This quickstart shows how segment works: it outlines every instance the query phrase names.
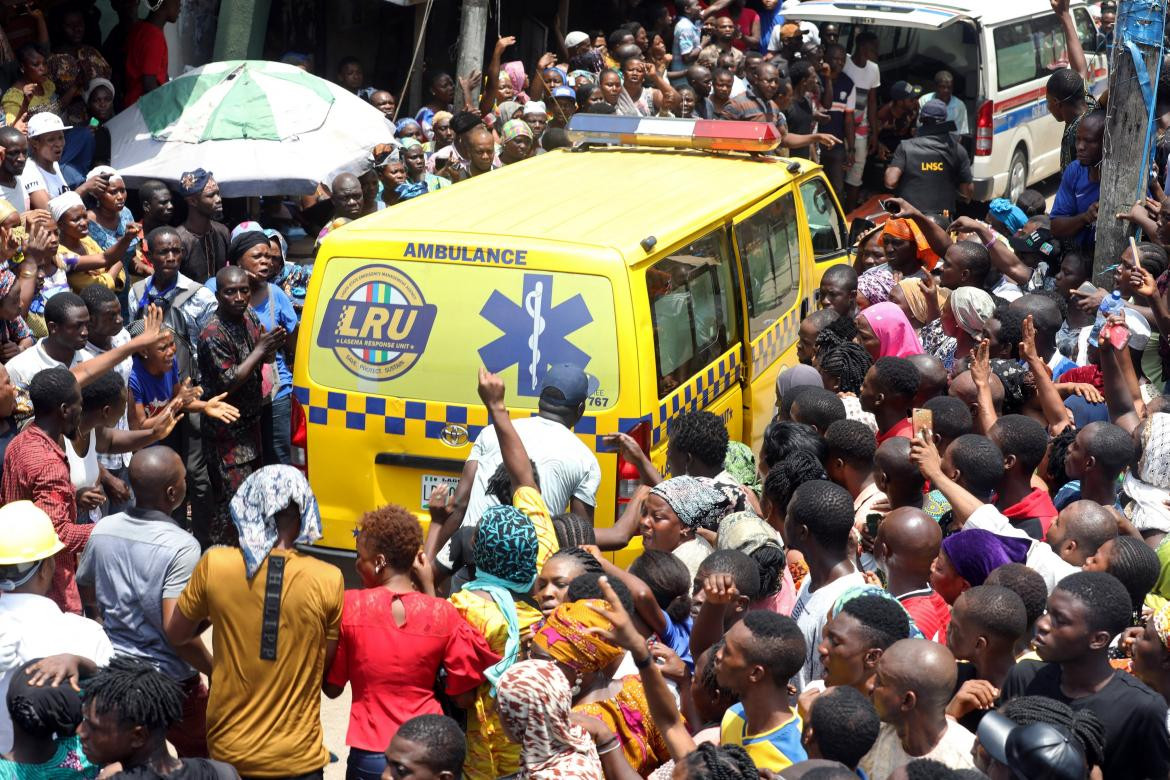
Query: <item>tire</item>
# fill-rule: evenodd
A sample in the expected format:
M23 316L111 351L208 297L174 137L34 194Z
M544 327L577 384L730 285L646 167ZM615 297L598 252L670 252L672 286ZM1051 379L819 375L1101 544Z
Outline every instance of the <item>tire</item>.
M1023 146L1019 146L1013 153L1009 165L1009 178L1003 196L1013 203L1017 201L1019 196L1027 186L1029 167L1027 152Z

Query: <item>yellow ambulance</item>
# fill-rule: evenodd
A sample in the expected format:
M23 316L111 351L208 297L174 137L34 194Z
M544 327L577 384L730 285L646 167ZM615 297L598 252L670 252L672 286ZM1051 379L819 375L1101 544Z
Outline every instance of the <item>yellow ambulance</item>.
M603 473L594 516L597 526L613 525L617 503L619 456L602 443L603 436L619 431L631 434L663 469L670 421L682 411L706 409L724 418L731 436L757 449L774 410L774 379L783 366L794 364L799 321L814 307L821 273L847 256L845 219L821 168L807 161L757 154L777 145L775 128L759 123L580 115L568 127L576 148L550 152L401 204L335 229L322 243L308 291L295 360L295 397L304 411L303 456L324 522L323 548L351 552L356 522L363 512L390 502L405 505L427 523L427 500L436 485L457 483L472 443L489 420L475 390L479 365L504 376L512 415L534 414L544 372L557 362L584 366L591 386L586 411L574 431L597 455Z

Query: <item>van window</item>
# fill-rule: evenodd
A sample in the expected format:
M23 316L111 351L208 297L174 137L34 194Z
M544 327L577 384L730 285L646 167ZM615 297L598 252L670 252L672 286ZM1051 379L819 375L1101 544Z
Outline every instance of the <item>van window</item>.
M749 317L749 335L753 338L768 328L794 305L799 295L800 269L799 228L797 222L794 196L790 191L735 226L736 239L745 279Z
M542 380L550 364L569 363L583 367L589 380L589 412L612 408L619 400L619 378L615 314L611 282L600 276L542 270L545 259L530 251L524 267L497 267L484 264L455 264L385 258L332 258L315 270L323 276L311 327L312 348L308 353L308 374L313 383L332 390L451 405L480 406L474 377L481 364L505 379L509 406L536 410ZM374 402L373 408L390 411L389 404ZM418 402L406 414L421 414Z
M813 178L799 185L806 217L810 230L814 255L818 260L838 254L845 249L845 233L844 220L824 180L820 178Z
M654 329L659 397L664 397L727 351L738 337L734 294L730 263L724 231L719 229L676 251L647 270L646 280Z
M999 89L1005 89L1050 76L1052 72L1068 64L1067 46L1063 32L1054 16L1047 15L1029 19L1025 19L996 28L993 33L997 62L997 79Z
M1086 8L1082 7L1078 7L1072 10L1078 35L1087 56L1097 51L1098 39L1098 31Z

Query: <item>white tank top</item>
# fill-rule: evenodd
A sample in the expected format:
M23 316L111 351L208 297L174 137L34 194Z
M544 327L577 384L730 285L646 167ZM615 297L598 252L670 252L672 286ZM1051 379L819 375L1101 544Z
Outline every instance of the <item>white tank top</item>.
M92 487L97 484L100 475L96 447L96 432L91 430L86 454L82 456L76 453L72 440L67 440L65 451L69 465L71 481L75 491L84 488ZM90 521L94 522L101 517L100 509L90 510L89 517ZM79 517L83 522L85 517Z

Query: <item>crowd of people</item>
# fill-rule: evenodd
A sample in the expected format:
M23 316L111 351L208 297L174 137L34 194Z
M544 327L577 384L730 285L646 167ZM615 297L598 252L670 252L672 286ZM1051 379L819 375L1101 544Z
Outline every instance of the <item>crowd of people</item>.
M686 0L608 33L569 32L528 71L501 37L482 73L428 77L426 104L402 120L396 95L366 86L359 61L343 60L336 79L388 115L394 138L372 150L367 171L339 176L311 199L274 201L229 229L214 173L199 168L138 186L131 209L101 122L167 80L164 26L179 14L178 0L155 0L146 19L125 18L102 48L87 43L87 13L62 10L60 43L38 14L42 42L19 48L22 76L3 96L0 162L0 638L0 778L319 778L334 759L321 731L321 699L351 691L346 778L712 779L799 778L1165 778L1170 772L1170 413L1164 391L1170 369L1170 204L1154 176L1149 197L1121 216L1143 231L1104 280L1091 274L1105 114L1089 94L1079 42L1047 84L1049 110L1065 127L1060 188L1051 209L1037 191L992 202L985 220L954 216L971 195L967 112L948 71L934 73L931 94L899 81L881 102L876 35L855 30L847 53L835 24L813 25L776 1ZM816 310L800 323L797 363L777 377L774 415L758 451L731 439L722 418L703 410L674 416L663 470L625 433L606 439L637 471L640 484L613 523L594 515L603 469L572 429L585 413L589 382L582 366L551 365L540 390L538 414L511 420L502 380L483 369L473 381L492 422L476 439L457 488L432 494L427 532L406 506L370 507L355 526L357 588L346 589L342 571L301 551L323 534L317 502L291 451L292 363L310 266L295 263L290 242L569 143L565 127L575 111L774 122L784 154L818 159L845 198L860 203L867 159L883 158L889 220L859 234L853 261L824 271ZM1157 83L1159 129L1170 126L1170 70ZM923 159L939 159L947 184L922 179ZM1160 134L1154 160L1163 173L1170 142ZM1067 2L1053 0L1053 11L1071 26Z

